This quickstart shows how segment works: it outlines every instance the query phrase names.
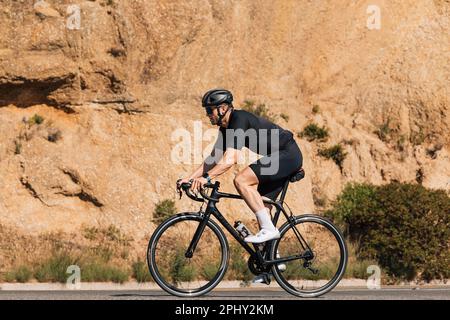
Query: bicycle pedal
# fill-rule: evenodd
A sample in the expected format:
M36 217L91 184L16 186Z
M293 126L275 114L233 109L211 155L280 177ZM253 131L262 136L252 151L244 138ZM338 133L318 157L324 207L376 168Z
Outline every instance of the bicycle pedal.
M263 273L257 276L253 279L252 283L259 283L263 284L270 285L271 281L271 274L267 273Z

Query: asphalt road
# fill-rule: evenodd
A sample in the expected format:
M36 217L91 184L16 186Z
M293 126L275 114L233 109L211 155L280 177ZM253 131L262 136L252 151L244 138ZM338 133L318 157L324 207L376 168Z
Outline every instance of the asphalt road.
M72 291L0 291L0 300L176 300L177 298L169 295L160 290L108 291L90 291L74 290ZM396 289L391 288L387 289L372 290L364 289L336 289L329 293L316 299L321 300L406 300L450 300L450 288L436 288ZM257 300L289 300L293 299L297 300L302 299L293 296L281 290L267 289L262 290L236 289L229 290L221 289L211 291L208 295L194 299L217 300L242 300L246 299Z

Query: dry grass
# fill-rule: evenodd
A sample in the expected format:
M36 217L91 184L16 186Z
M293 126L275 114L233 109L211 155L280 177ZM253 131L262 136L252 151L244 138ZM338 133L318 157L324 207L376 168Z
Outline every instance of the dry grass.
M102 228L90 227L84 228L82 233L78 234L50 233L37 236L23 235L13 229L0 225L0 280L10 282L26 282L33 279L42 282L60 282L64 283L69 276L66 269L71 265L77 265L81 268L81 281L103 281L124 282L131 278L132 262L136 257L132 250L133 239L125 235L115 226L110 226Z
M356 245L348 242L347 243L349 254L348 265L344 277L347 278L367 279L371 274L367 273L367 268L371 265L377 265L377 262L373 260L362 260L357 258L356 251Z
M98 281L109 281L121 283L134 278L139 282L153 281L148 271L146 263L133 252L132 247L134 240L126 236L117 227L109 226L104 228L92 227L86 227L78 236L59 233L51 233L33 237L22 235L13 229L0 226L0 281L13 282L27 282L32 280L42 282L59 282L64 283L70 275L66 273L68 266L77 264L81 270L81 281L87 282ZM243 285L248 284L253 277L247 266L248 254L233 240L229 239L230 249L230 264L225 279L230 280L241 280ZM209 279L217 269L218 261L213 261L206 256L201 259L207 259L209 263L204 263L202 271L189 270L177 263L175 257L171 272L174 278L184 281L193 278ZM355 247L349 243L350 257L345 277L366 279L370 276L367 272L367 266L377 263L371 261L360 261L356 259ZM293 278L303 278L311 276L302 268L288 270ZM327 276L327 270L332 270L332 266L327 269L327 265L321 264L322 276ZM320 242L321 246L328 246L318 233L314 241Z

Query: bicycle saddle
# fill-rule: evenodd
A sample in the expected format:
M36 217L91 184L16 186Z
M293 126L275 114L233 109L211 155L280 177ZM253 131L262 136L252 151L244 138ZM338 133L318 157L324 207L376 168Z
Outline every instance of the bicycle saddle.
M290 176L289 181L291 182L295 182L299 181L305 177L305 172L302 167L299 170L292 175Z

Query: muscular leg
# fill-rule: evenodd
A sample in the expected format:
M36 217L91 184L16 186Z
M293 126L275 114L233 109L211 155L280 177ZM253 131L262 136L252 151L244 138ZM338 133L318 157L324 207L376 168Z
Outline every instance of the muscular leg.
M261 196L257 190L258 184L259 182L257 177L251 168L248 167L242 171L235 177L234 182L236 188L247 204L255 214L259 223L261 230L257 235L246 238L246 241L251 242L258 243L279 237L279 232L273 224L270 214L270 205L268 206L264 204Z
M238 192L243 198L252 211L255 213L259 211L265 207L261 196L257 190L257 187L259 182L257 177L251 168L248 167L243 170L236 176L234 180L234 184Z

